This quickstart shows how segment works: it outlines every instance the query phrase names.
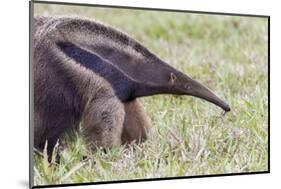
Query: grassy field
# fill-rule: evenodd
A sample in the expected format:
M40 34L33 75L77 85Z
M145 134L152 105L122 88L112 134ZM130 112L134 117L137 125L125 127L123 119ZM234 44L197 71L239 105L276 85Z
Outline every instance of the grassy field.
M209 87L219 96L229 102L232 111L223 117L221 109L205 101L187 96L160 95L141 99L153 124L147 142L127 148L123 146L109 150L105 154L101 149L94 153L88 152L83 144L82 139L76 136L77 140L73 142L66 138L64 140L70 146L62 152L60 164L48 163L44 157L35 153L34 179L35 185L108 181L113 180L168 177L260 171L268 170L268 63L267 44L268 40L267 19L263 18L241 17L158 12L150 11L122 10L85 7L35 5L35 15L58 16L74 15L99 20L116 27L128 33L161 58L178 69Z

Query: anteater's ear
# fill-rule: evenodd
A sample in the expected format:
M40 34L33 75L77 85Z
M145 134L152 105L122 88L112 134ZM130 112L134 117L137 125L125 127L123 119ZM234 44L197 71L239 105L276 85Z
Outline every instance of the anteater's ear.
M177 78L175 74L172 72L171 71L170 76L169 83L173 85L174 85L175 82Z

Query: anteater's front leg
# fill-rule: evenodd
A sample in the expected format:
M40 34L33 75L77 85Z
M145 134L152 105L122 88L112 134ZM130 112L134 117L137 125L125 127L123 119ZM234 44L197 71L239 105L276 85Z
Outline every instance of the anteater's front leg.
M137 100L133 100L124 104L125 110L125 118L123 130L122 135L122 143L125 144L129 144L133 142L137 142L138 143L143 141L146 140L147 136L147 132L148 132L151 126L151 122L149 117L147 116L141 103Z
M121 137L124 121L124 107L117 97L111 97L109 98L105 98L95 99L88 103L85 108L82 118L82 135L86 143L91 150L95 150L96 147L110 148L111 147L116 146L121 144Z

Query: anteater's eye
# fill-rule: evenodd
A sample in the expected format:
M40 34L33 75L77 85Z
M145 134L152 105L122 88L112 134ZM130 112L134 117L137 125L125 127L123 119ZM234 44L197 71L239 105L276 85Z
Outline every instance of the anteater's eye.
M187 83L189 84L185 84L184 88L185 86L185 89L190 90L192 88L191 84Z

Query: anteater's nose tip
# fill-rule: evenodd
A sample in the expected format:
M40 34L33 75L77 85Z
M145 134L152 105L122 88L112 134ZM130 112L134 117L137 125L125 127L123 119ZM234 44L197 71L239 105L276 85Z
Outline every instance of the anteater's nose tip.
M227 106L223 109L227 112L229 112L231 110L229 106L230 105L225 105Z

